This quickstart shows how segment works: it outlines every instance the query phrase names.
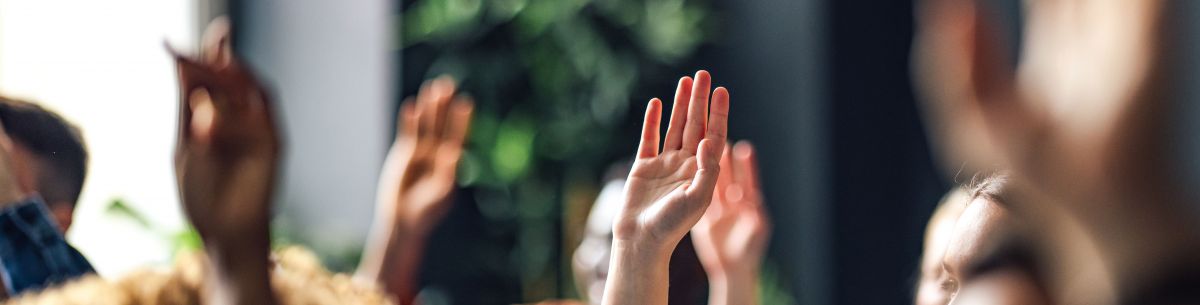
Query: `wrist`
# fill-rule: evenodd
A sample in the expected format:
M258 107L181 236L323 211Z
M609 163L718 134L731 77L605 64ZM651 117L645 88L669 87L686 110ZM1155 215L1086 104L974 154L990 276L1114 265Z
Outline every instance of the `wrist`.
M208 304L277 304L270 279L269 245L256 243L250 244L236 245L229 243L206 243L205 251L209 259L209 263L204 293Z
M671 252L662 250L658 245L648 245L626 241L614 240L612 250L609 274L604 293L603 304L667 304L668 267L670 260Z
M757 267L742 267L725 266L721 267L707 268L705 270L710 282L716 281L727 282L748 282L752 280L756 280L760 272Z
M710 304L757 304L758 284L759 274L757 269L745 268L736 268L732 269L717 270L716 272L708 272L709 290L709 294Z

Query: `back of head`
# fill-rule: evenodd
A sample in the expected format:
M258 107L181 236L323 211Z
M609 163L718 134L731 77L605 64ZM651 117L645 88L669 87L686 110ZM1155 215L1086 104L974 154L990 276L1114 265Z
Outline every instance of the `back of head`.
M36 161L35 178L35 189L51 207L66 205L72 209L78 199L86 176L88 155L81 133L78 128L57 114L33 103L0 97L0 119L6 132L15 144L28 151Z

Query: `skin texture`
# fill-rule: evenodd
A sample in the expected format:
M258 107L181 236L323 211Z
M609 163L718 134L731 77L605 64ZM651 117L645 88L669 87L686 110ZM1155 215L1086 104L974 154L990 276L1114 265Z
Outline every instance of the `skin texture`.
M982 261L990 259L997 249L1014 240L1013 235L1019 227L1017 220L1001 203L985 198L979 197L972 200L962 212L951 231L941 264L946 277L957 284L950 291L950 302L945 304L1050 304L1054 302L1048 298L1038 280L1032 276L1032 271L1023 266L1008 264L995 269L977 270Z
M579 293L584 296L589 304L601 304L610 267L611 249L613 242L613 220L624 200L624 177L610 181L605 185L589 213L583 238L573 254L572 267ZM674 250L671 255L669 270L669 283L668 291L670 304L696 304L707 297L703 292L706 281L704 269L696 255L694 242L685 237ZM627 170L629 164L623 164Z
M212 263L205 298L207 304L276 304L268 277L269 229L270 212L280 151L280 141L267 93L246 66L235 57L230 46L230 29L228 21L222 18L213 22L206 32L200 56L193 58L169 49L177 64L181 96L178 141L175 152L175 168L180 195L186 216L200 233Z
M1170 41L1164 38L1166 1L1027 1L1021 60L1014 69L1002 50L1008 50L985 8L973 1L925 0L917 9L918 31L913 54L925 112L938 149L950 169L966 163L969 171L1011 170L1014 179L1012 211L1029 220L1035 249L1035 259L1048 267L1044 281L1057 304L1101 304L1117 302L1121 295L1138 295L1140 290L1154 287L1177 266L1193 266L1200 238L1188 204L1192 201L1171 157L1168 133L1171 93L1164 85L1173 83L1163 64Z
M758 283L761 266L769 238L771 224L764 207L756 160L753 145L743 140L724 152L721 165L725 170L720 173L712 203L698 223L691 230L697 254L708 275L709 283L709 305L758 304Z
M712 199L720 169L719 162L726 139L729 104L729 92L723 88L718 88L711 93L711 112L709 108L711 80L707 71L699 71L693 80L686 78L681 79L663 148L659 151L659 135L662 107L661 100L653 99L649 103L636 160L627 181L625 193L626 200L614 220L614 237L611 264L603 304L667 304L668 264L672 250L703 215Z
M960 188L955 188L943 198L934 212L927 225L922 256L920 264L920 272L914 304L919 305L943 305L948 304L954 292L958 287L958 283L947 275L942 265L943 255L954 231L955 225L964 208L971 199L967 193Z
M400 304L412 304L416 295L420 261L429 232L444 218L450 207L457 166L463 152L463 145L468 132L473 105L469 98L455 95L455 82L447 76L424 83L415 100L411 98L402 104L396 138L385 161L378 186L376 219L371 238L365 247L363 260L356 275L358 278L380 283L388 293L397 297Z
M17 175L27 177L20 182L21 188L30 193L43 188L43 183L53 183L53 180L34 178L37 177L43 177L49 171L54 170L40 157L33 153L27 148L19 142L13 141L13 149L11 153L13 160L20 160L13 163L14 170L22 174ZM43 199L47 200L46 205L58 226L60 233L65 234L73 222L73 213L76 202L59 201L55 202L51 202L46 197L44 191L38 191L39 194L43 194Z

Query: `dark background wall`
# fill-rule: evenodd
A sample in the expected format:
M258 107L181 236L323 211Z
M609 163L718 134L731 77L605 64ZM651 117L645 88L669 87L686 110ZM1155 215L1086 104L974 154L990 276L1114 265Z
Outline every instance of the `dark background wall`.
M924 225L934 206L947 187L935 171L917 112L910 80L909 57L913 27L912 1L829 1L828 73L830 81L830 143L832 187L832 216L834 227L830 245L834 250L832 262L835 267L834 304L910 304Z

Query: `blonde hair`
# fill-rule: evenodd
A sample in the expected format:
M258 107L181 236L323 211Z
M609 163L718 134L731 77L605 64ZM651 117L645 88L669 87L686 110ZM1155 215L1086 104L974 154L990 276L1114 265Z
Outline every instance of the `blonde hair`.
M34 293L20 295L5 304L61 304L136 305L149 304L182 305L203 304L202 296L207 260L201 253L180 255L171 269L144 269L133 272L113 281L90 275L57 287ZM287 247L276 251L273 257L274 267L271 271L272 285L280 304L293 305L343 304L393 304L392 299L372 284L355 282L349 275L327 271L311 251L298 247Z

